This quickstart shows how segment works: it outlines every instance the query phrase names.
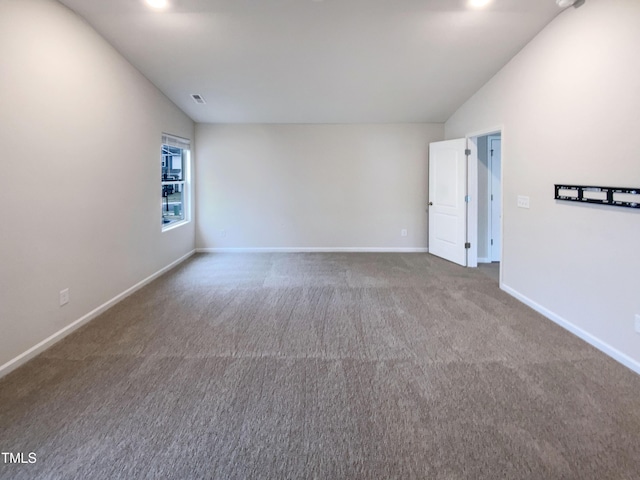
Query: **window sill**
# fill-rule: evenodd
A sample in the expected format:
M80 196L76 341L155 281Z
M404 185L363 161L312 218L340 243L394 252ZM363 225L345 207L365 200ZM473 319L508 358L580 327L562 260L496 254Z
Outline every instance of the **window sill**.
M174 223L168 226L164 227L162 227L162 232L166 232L177 228L187 224L190 223L190 220L182 220L182 221Z

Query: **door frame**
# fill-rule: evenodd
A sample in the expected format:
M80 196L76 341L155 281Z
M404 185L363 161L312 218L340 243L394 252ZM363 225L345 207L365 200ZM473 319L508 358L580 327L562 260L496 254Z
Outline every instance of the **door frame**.
M467 225L467 240L471 245L468 251L468 267L478 267L478 194L479 188L478 181L478 165L479 161L478 152L478 138L495 134L501 134L502 157L501 161L500 190L501 202L503 213L500 223L500 228L501 242L500 249L501 253L500 272L500 284L502 287L505 242L504 235L504 188L505 144L505 130L503 125L500 125L479 130L466 134L467 143L470 154L468 157L468 167L467 190L470 200L468 204Z

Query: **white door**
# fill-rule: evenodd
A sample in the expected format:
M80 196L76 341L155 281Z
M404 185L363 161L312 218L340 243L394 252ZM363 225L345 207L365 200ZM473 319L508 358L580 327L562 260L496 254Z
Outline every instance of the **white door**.
M467 211L465 200L467 181L467 175L466 138L446 141L430 143L429 151L429 252L435 255L463 266L467 266L467 252L465 248Z
M491 189L491 224L490 229L491 233L490 252L490 258L492 262L497 262L501 261L501 215L502 211L501 204L501 137L489 137L490 151L490 167Z

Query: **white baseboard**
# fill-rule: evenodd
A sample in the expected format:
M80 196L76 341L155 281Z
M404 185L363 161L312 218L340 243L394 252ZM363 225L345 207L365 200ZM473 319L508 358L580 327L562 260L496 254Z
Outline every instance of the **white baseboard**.
M194 254L195 249L158 271L101 305L77 320L63 328L0 367L0 378L11 372L76 330L127 297L184 261Z
M520 301L533 309L555 323L564 328L620 363L624 365L636 373L640 374L640 362L637 361L608 344L544 307L503 283L501 283L500 288Z
M492 263L490 259L488 258L482 257L477 259L477 263Z
M228 248L197 248L195 252L202 253L302 253L325 252L361 252L384 253L424 253L428 252L428 248L380 247L259 247L237 248Z

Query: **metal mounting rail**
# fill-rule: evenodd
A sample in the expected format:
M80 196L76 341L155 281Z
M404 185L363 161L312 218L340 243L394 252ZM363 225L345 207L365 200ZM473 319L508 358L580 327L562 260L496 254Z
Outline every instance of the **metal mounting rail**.
M580 202L630 208L640 208L640 188L607 187L597 186L569 185L563 184L555 184L555 199L558 200ZM628 195L633 195L635 198L629 199ZM625 195L624 200L619 195Z

